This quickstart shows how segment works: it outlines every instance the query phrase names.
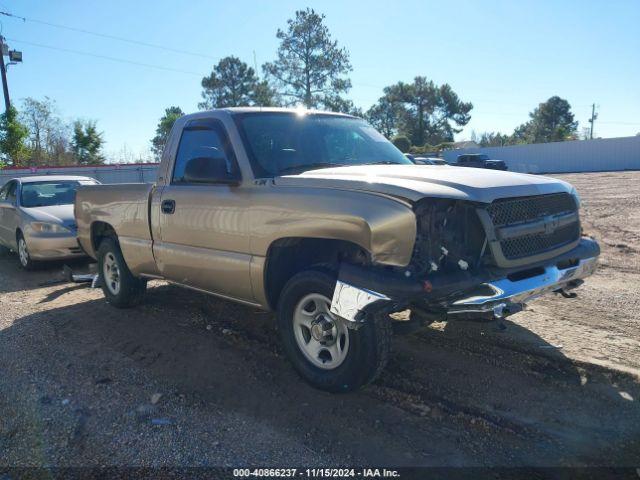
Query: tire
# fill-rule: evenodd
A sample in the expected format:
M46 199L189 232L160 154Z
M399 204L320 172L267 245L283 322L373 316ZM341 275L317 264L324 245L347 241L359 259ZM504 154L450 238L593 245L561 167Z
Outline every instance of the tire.
M18 232L16 238L18 259L21 267L25 270L29 271L35 269L37 264L31 257L29 253L28 246L22 232Z
M281 293L277 315L277 325L284 349L289 359L302 378L318 389L331 392L349 392L374 381L386 365L389 357L392 331L389 318L385 315L370 316L359 329L347 329L343 321L328 312L336 281L334 277L324 272L309 270L297 274L288 281ZM324 344L317 340L318 336L323 339Z
M2 245L0 245L0 257L2 257L8 255L10 251L10 249Z
M118 308L130 308L140 303L146 288L146 280L136 278L129 269L124 259L120 248L115 238L107 238L102 240L97 251L98 263L98 272L100 284L106 299L109 303Z

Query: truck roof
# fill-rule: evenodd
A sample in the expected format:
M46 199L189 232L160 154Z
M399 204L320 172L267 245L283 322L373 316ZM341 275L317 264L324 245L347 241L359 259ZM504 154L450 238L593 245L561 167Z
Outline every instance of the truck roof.
M302 108L267 107L253 106L249 107L230 107L217 109L213 109L206 111L209 112L224 111L232 114L253 113L299 113L303 112L306 114L318 114L350 117L357 118L353 116L343 113L319 110ZM196 115L204 113L203 111L189 115Z

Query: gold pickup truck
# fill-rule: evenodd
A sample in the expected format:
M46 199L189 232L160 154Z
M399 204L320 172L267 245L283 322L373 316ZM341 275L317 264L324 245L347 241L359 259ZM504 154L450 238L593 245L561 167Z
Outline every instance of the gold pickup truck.
M156 184L81 186L74 205L81 247L98 261L101 286L108 301L116 307L131 307L141 299L148 279L159 279L260 308L277 311L277 326L287 355L298 372L315 387L331 391L348 391L372 381L383 368L389 355L391 335L434 320L467 317L503 318L521 310L526 301L545 292L567 293L595 270L599 249L596 242L581 235L578 194L569 184L550 178L509 172L414 164L365 121L351 116L313 111L257 108L230 108L187 115L176 121L165 147Z

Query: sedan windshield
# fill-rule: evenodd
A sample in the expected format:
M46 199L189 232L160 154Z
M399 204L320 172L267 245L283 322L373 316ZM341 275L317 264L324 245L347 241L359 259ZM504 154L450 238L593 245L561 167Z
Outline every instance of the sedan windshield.
M40 182L26 183L22 185L21 198L21 206L26 208L41 207L59 205L73 204L75 200L75 196L77 187L82 184L94 184L94 182L88 181L52 181L50 182Z
M308 170L338 166L373 164L413 164L394 145L363 120L356 118L322 114L268 113L249 113L239 115L238 124L256 177L269 177L281 175L300 173Z

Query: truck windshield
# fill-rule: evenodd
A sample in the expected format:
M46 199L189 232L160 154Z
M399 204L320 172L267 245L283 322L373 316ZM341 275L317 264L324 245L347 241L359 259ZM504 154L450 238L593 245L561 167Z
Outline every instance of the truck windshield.
M300 114L285 112L281 113L248 113L238 115L238 125L256 177L267 177L304 172L308 170L338 166L372 164L413 164L393 144L366 122L357 118L323 114Z
M40 182L26 183L22 185L21 196L21 206L26 208L41 207L60 205L73 204L75 200L75 195L77 187L81 184L89 185L95 183L88 181L53 181L51 182Z

